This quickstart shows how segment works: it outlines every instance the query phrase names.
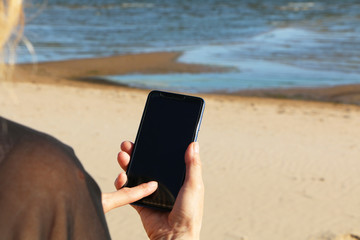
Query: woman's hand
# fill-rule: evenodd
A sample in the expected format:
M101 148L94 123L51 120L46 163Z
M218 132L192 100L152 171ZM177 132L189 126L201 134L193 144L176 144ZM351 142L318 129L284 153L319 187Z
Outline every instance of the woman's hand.
M153 181L139 185L135 187L130 188L124 187L126 188L120 188L125 184L127 180L127 176L126 176L125 172L119 174L115 181L115 186L118 190L114 192L108 193L102 193L102 203L104 212L106 213L115 208L123 206L132 203L145 197L151 194L156 190L158 186L157 182ZM120 153L118 159L127 159L127 157L124 153ZM127 167L127 165L121 167ZM127 160L128 165L129 160Z
M199 144L195 142L189 145L185 153L186 175L183 185L178 195L173 208L171 212L164 212L158 211L148 208L137 206L133 206L139 214L147 234L150 239L199 239L202 221L204 194L204 187L202 178L201 163L199 153ZM133 147L132 142L123 142L121 145L121 151L118 155L118 161L122 169L126 170L129 162ZM126 182L126 174L121 173L115 182L116 188L121 190L122 185ZM136 187L142 186L143 184Z

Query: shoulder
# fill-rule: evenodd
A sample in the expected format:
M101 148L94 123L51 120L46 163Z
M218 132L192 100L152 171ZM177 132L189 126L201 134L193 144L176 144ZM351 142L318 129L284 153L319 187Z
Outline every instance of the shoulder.
M65 183L64 181L59 181L59 179L67 179L75 184L80 181L86 178L90 178L76 156L72 148L49 135L7 120L1 119L0 148L4 149L0 161L0 175L6 173L5 175L11 177L8 180L14 183L14 175L18 180L22 179L22 184L26 183L26 178L40 181L45 181L50 182L54 185L61 185ZM42 183L36 186L44 185Z
M10 145L5 156L0 163L0 200L3 193L8 192L3 197L9 198L12 193L15 201L23 201L16 196L22 195L37 200L33 203L40 202L49 202L56 203L55 199L59 200L63 200L59 202L74 202L75 199L80 199L88 201L93 202L98 206L101 199L101 194L100 189L97 184L85 170L71 148L53 137L49 135L10 121L6 121L2 120L2 126L6 125L6 131L1 134L0 141L0 146L5 142Z
M0 235L7 233L11 234L18 232L34 236L45 231L47 236L54 229L62 229L61 234L68 234L73 235L75 239L108 239L109 236L101 203L101 193L97 184L83 168L71 147L64 144L51 136L10 121L5 120L0 118L0 147L6 150L0 163ZM87 226L92 226L90 230L86 230Z
M3 149L3 157L10 155L16 155L20 162L23 159L41 161L39 160L50 161L55 164L58 159L69 160L80 167L82 167L75 154L72 148L49 135L35 130L20 124L1 118L0 119L0 145Z

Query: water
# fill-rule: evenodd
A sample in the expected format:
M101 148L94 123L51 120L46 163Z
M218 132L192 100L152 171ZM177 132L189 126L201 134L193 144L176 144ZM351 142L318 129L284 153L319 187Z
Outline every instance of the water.
M236 91L244 89L328 86L355 83L360 83L360 4L359 0L331 1L327 0L311 2L273 0L253 1L226 1L206 0L190 1L172 0L127 2L113 0L97 1L61 0L53 1L49 0L46 6L35 1L32 6L27 8L27 16L32 15L41 8L40 14L28 22L25 33L36 49L37 61L46 61L105 56L117 54L163 51L184 51L179 61L184 62L228 66L235 70L225 73L177 74L143 75L139 74L120 76L104 76L108 79L135 87L164 89L195 92ZM31 55L25 53L25 48L19 50L20 62L31 62Z

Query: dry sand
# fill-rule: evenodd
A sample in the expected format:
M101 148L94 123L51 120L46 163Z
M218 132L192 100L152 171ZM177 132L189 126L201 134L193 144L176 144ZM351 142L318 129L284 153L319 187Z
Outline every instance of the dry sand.
M360 107L356 106L328 103L218 95L202 95L206 102L206 109L199 137L206 190L202 239L255 240L326 240L343 240L360 239L360 140ZM2 84L0 94L0 115L53 135L72 146L85 167L98 183L103 191L114 191L113 182L120 170L115 159L122 140L134 140L148 91L106 85L70 82L65 75L54 75L55 64L52 69L38 73L30 71L27 67L21 68L15 75L17 82ZM136 213L129 205L108 213L107 218L113 239L147 239L140 220Z

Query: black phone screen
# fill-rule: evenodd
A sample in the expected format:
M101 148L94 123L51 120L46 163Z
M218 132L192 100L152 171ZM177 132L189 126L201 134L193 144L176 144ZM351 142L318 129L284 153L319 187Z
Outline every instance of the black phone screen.
M203 99L196 97L171 93L156 91L152 91L148 97L136 139L133 152L127 172L128 180L126 187L132 187L153 180L158 182L158 189L151 195L138 201L135 204L171 210L180 189L183 183L185 174L185 166L184 157L186 149L191 142L196 140L197 134L201 119L204 105Z

